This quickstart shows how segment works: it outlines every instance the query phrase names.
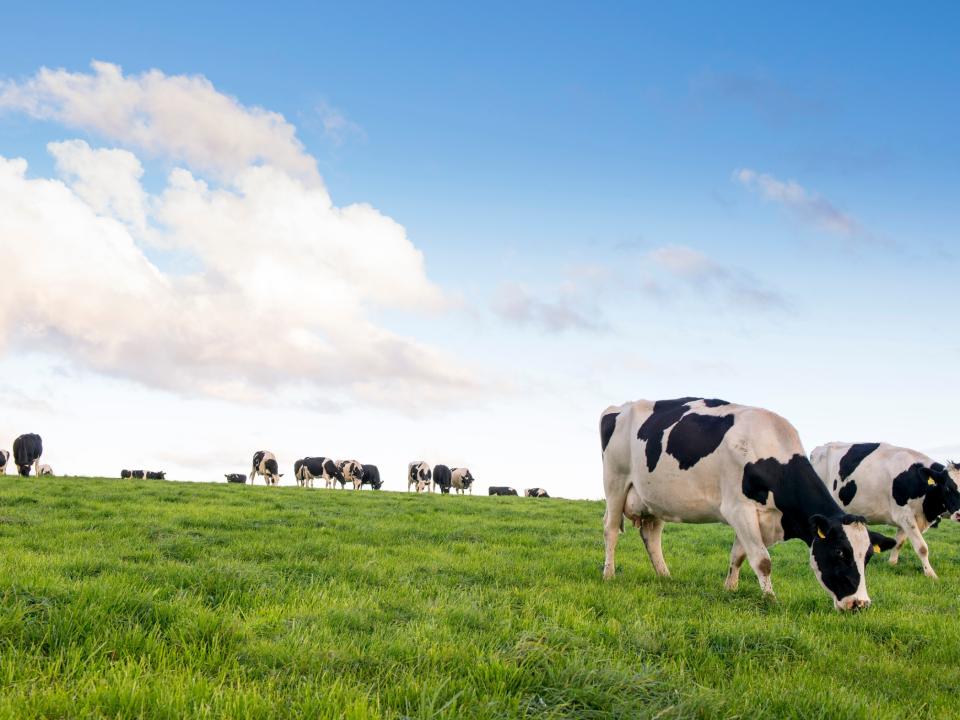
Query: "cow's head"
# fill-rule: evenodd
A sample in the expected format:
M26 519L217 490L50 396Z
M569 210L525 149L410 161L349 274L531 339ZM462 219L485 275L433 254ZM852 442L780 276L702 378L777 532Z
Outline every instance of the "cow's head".
M837 610L854 610L868 607L871 602L866 590L865 567L874 553L892 549L896 543L893 539L869 530L862 517L852 515L830 518L820 515L815 515L810 518L812 538L810 550L810 564L818 580L831 596Z
M25 477L29 476L31 467L32 467L32 462L27 464L17 464L19 475Z
M925 469L926 481L928 485L927 492L923 504L924 512L928 519L942 515L947 516L956 521L960 521L960 490L957 485L960 480L960 466L949 461L946 467L939 463L935 463Z

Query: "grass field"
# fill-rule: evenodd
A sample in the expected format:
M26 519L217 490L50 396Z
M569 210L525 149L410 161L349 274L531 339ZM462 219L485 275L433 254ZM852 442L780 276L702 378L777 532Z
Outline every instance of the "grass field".
M942 580L923 578L916 557L907 549L898 567L875 561L868 570L872 609L852 616L837 614L807 566L806 547L797 541L772 549L778 603L764 601L748 568L736 594L721 590L732 533L722 526L667 526L663 546L674 577L656 579L635 530L620 540L618 579L602 583L601 502L443 496L93 479L25 479L0 477L0 717L473 718L878 717L957 717L960 670L958 615L960 528L948 525L930 532L931 558Z

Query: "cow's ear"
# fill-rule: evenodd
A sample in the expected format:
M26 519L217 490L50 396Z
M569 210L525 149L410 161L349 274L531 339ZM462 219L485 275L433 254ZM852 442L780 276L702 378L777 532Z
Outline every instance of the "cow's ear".
M924 468L922 472L926 479L926 484L929 486L944 485L948 477L945 467L939 463L935 463L928 468Z
M896 544L896 540L880 533L875 532L871 530L869 533L870 540L875 553L885 552L892 549Z
M280 473L279 476L279 477L283 477L284 475L284 473Z
M810 517L810 528L812 533L819 539L825 539L830 529L830 523L828 519L822 515L816 514Z

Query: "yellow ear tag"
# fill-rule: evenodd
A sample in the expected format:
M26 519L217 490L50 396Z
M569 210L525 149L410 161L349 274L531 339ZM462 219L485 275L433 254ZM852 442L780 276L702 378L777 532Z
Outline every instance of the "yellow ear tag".
M928 477L928 485L932 486L935 485L936 485L936 483L934 479L930 477Z
M819 538L824 539L826 538L825 534L818 528L817 529L817 534Z
M873 547L874 552L877 553L881 553L882 551L879 545L880 544L874 544Z

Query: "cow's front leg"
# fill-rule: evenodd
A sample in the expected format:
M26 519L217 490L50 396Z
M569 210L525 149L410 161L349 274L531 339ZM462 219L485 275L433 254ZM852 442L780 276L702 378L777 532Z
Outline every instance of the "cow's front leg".
M742 506L727 514L722 507L721 512L733 528L750 564L756 575L762 592L772 597L774 596L771 577L772 567L770 556L762 537L757 511L751 506Z
M738 586L741 567L743 562L746 558L746 553L738 537L736 537L731 550L729 567L727 577L725 583L725 588L731 591L736 590Z
M907 536L902 528L898 528L896 535L896 544L890 553L889 560L890 565L895 565L898 563L900 550L906 541Z

